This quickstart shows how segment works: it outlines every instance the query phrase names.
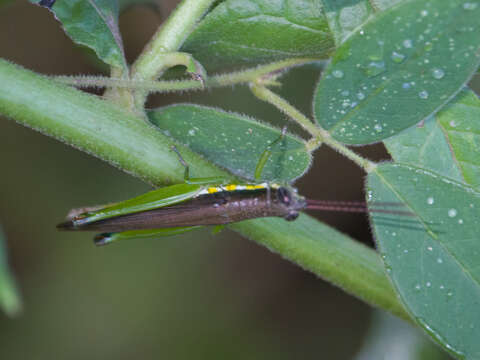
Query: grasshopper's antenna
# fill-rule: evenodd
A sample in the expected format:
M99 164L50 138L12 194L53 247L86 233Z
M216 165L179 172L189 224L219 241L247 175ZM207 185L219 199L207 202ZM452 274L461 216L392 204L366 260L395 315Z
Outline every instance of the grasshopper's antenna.
M401 204L391 203L380 203L382 202L372 203L369 208L365 202L353 201L343 201L311 200L307 200L307 210L334 211L339 212L370 213L380 213L396 215L410 216L414 216L414 213L406 210L397 210L381 208L379 207L392 206L401 206Z

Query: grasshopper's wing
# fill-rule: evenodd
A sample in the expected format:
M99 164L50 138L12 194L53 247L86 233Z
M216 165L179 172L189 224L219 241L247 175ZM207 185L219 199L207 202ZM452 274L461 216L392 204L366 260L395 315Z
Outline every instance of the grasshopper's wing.
M201 226L188 226L186 227L165 228L157 229L137 230L120 232L106 233L99 234L95 236L94 241L95 245L100 246L106 245L120 240L137 239L153 239L161 237L171 236L184 233L196 229L203 227Z
M151 191L134 198L120 202L101 208L79 214L73 217L67 221L56 226L61 229L72 230L77 229L83 226L97 221L124 215L151 210L168 206L182 202L192 198L199 194L205 188L197 184L188 184L184 183L161 188Z

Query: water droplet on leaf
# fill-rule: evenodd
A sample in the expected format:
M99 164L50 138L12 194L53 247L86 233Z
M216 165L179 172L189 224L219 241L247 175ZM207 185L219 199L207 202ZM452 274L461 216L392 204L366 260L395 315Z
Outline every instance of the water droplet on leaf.
M441 79L443 78L445 74L443 70L438 68L436 68L432 70L432 76L436 79Z
M396 63L401 63L405 60L406 56L405 55L394 51L393 53L392 51L391 59Z
M344 74L343 71L339 70L334 70L332 73L332 75L336 78L343 78Z
M412 48L413 44L413 43L411 39L407 39L403 41L403 46L406 48Z
M466 2L463 4L463 8L466 10L475 10L477 7L477 3L470 2Z
M429 95L427 91L425 90L422 91L418 93L420 94L418 94L421 99L427 99Z
M370 77L376 76L386 71L385 63L382 61L371 61L364 69L364 71L367 76Z

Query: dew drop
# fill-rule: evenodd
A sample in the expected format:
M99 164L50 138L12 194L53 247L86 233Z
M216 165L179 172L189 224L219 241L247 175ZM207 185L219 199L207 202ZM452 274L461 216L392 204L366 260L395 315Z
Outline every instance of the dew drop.
M458 126L457 125L454 120L451 120L449 123L450 126L454 128L454 127Z
M386 71L385 63L382 61L371 61L364 69L364 71L367 76L370 77L376 76Z
M475 10L477 8L477 4L475 3L470 2L466 2L463 4L463 8L466 10Z
M430 246L428 246L427 249L428 251L432 251L434 249Z
M432 70L432 76L436 79L442 79L444 77L445 73L442 69L436 68Z
M460 225L463 224L463 219L459 219L458 221L458 225L459 223Z
M361 100L365 99L365 94L361 92L358 92L356 96L357 96L357 99Z
M418 96L422 99L428 99L429 94L428 93L426 90L424 90L420 92L419 91Z
M443 264L443 259L441 258L437 258L437 263L441 264L442 262Z
M374 127L374 130L377 132L381 132L383 129L381 125L380 124L376 124Z
M421 288L421 287L418 283L415 287L416 290L420 290Z
M428 11L426 10L422 10L420 13L422 17L426 17L428 15Z
M426 285L426 287L431 287L431 282L427 282Z
M407 39L403 41L403 46L406 48L412 48L413 44L413 43L411 39Z
M332 75L336 78L343 78L344 74L343 71L339 70L334 70L332 73Z
M448 216L452 218L456 216L457 214L457 210L452 208L453 209L449 209L448 212Z
M431 205L434 204L434 198L432 197L428 197L427 200L427 204Z
M432 50L433 48L433 43L428 41L426 43L425 41L424 50L428 52Z
M401 63L405 60L406 56L405 55L394 51L391 55L391 59L396 63Z
M371 201L373 198L373 194L372 190L368 190L367 195L367 201Z
M407 90L408 89L412 88L411 87L411 84L408 82L406 82L402 84L402 88Z

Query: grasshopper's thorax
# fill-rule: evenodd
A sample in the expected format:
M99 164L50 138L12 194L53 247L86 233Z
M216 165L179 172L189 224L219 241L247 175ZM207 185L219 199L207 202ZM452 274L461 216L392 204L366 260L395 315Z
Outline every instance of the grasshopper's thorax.
M229 184L209 187L202 190L197 196L212 194L231 193L232 195L242 193L246 194L251 193L256 193L260 194L259 199L264 198L262 210L267 212L264 216L280 216L288 221L295 220L298 216L300 211L306 207L306 202L304 198L297 193L297 189L289 185L274 183L262 182L264 183L248 184ZM271 215L267 214L271 211ZM259 216L263 215L257 214Z

